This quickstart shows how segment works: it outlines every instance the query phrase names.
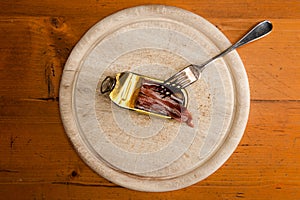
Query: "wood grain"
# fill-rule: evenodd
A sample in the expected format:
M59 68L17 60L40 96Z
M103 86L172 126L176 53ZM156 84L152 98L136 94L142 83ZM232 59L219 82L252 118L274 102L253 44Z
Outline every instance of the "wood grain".
M58 91L60 78L66 59L76 43L87 30L99 20L123 8L150 3L149 1L78 1L1 1L0 24L0 156L0 196L4 199L121 199L189 199L200 198L213 199L237 199L241 198L256 199L300 199L300 193L300 161L300 93L299 48L300 34L300 1L246 1L225 0L217 2L213 1L151 1L151 3L161 3L180 7L199 14L213 23L233 42L246 32L251 24L264 19L272 20L275 30L266 38L238 50L248 73L251 92L251 108L249 122L244 136L236 151L223 167L205 180L185 189L167 193L142 193L119 187L100 177L87 167L76 154L63 129L58 108Z

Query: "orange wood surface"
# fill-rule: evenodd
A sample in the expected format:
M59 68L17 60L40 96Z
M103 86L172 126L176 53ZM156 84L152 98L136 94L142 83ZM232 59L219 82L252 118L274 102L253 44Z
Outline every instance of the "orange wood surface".
M0 5L0 199L241 199L300 199L300 31L300 0L277 0L273 1L263 0L223 0L219 1L175 0L154 1L138 0L134 1L70 0L66 1L48 0L1 0ZM226 163L218 170L206 179L187 188L172 192L156 193L137 192L115 185L95 173L80 159L66 135L60 118L58 90L62 72L65 63L72 49L86 31L97 22L107 16L122 9L142 4L162 4L176 6L193 12L205 18L216 25L233 43L254 24L264 19L270 19L274 25L274 31L265 38L238 50L248 74L251 93L251 108L248 124L244 135L237 149Z

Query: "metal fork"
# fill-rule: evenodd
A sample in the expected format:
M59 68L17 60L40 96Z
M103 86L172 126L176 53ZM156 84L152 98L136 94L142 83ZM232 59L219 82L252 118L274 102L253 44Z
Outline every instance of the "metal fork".
M193 64L189 65L172 76L163 82L160 92L162 95L167 96L171 95L171 91L185 88L193 83L199 79L202 72L208 64L217 59L225 55L239 47L243 46L243 45L251 42L261 38L265 36L269 33L270 33L273 27L272 23L266 20L259 23L237 42L225 50L200 65L197 65Z

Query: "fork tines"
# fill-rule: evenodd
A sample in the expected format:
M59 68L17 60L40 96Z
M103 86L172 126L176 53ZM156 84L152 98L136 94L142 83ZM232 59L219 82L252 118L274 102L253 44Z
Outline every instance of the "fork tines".
M194 82L198 79L200 74L198 70L195 68L198 67L194 65L190 65L188 66L172 76L168 79L164 81L163 85L161 87L160 93L165 95L166 96L170 96L170 91L179 90L180 90L188 86Z

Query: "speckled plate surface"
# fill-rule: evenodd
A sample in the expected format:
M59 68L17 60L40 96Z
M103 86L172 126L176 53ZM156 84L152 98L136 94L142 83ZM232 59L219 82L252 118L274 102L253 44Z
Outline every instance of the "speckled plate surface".
M86 163L100 175L119 185L129 188L142 191L168 191L183 188L202 180L210 175L220 167L230 156L237 146L243 134L247 121L249 110L249 89L247 77L244 67L237 53L233 52L221 59L217 60L209 65L202 74L202 78L188 88L188 109L192 112L195 128L190 127L172 120L158 118L123 109L112 103L107 95L103 95L99 93L100 84L107 75L113 76L117 73L124 71L130 71L163 80L167 78L180 69L191 63L199 64L203 62L229 46L230 42L218 29L203 18L188 11L173 7L152 5L135 7L123 10L102 20L91 28L82 38L74 48L65 66L62 78L60 92L60 109L65 130L77 151Z

